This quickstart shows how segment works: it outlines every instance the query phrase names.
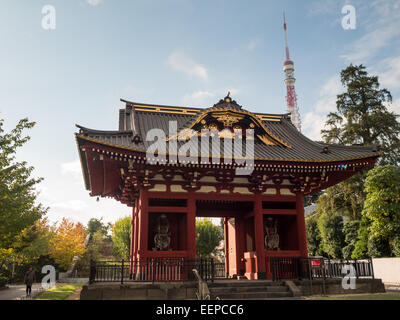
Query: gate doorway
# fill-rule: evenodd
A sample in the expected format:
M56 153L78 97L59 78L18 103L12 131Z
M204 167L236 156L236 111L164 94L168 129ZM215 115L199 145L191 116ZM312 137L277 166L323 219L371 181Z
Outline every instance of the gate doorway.
M253 202L247 201L206 200L198 200L196 203L196 217L218 218L222 218L224 222L224 237L225 269L228 277L243 276L247 273L252 271L247 269L246 264L245 253L255 250L254 227L253 207Z

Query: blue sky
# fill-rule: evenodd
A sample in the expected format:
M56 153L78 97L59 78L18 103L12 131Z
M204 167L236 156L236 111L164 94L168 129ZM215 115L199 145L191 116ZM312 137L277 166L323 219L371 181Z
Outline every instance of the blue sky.
M302 1L222 1L148 0L144 1L88 0L0 0L0 118L6 119L6 128L10 129L24 116L38 123L30 133L32 140L18 153L18 159L25 160L35 167L34 175L46 178L39 188L41 202L51 207L48 216L54 222L65 216L85 223L92 217L104 217L104 221L112 221L130 214L130 209L110 199L94 200L84 188L74 136L76 123L92 128L116 130L118 121L118 109L123 107L120 98L147 103L203 107L209 107L231 90L234 99L246 109L254 112L285 113L285 88L283 80L284 42L281 13L286 10L291 56L295 63L296 87L304 134L317 140L327 113L335 109L335 96L342 90L338 79L339 71L351 63L364 63L370 72L379 76L382 85L392 92L394 102L389 108L400 114L400 1L388 0L376 0L334 1L330 0ZM355 30L343 30L341 9L347 3L356 8L357 25ZM42 29L42 7L51 4L56 10L56 30Z

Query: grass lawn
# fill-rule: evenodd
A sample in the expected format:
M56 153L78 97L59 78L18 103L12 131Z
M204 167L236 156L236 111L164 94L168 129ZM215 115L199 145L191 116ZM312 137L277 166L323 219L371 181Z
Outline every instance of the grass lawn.
M379 293L375 294L368 294L346 295L334 296L322 297L313 297L309 299L314 300L400 300L400 293Z
M34 300L64 300L78 288L82 287L82 284L57 284L55 288L44 291L35 297Z

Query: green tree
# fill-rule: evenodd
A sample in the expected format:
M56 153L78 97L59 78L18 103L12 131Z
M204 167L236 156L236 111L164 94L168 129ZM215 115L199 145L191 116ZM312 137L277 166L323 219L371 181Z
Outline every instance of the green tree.
M310 256L319 256L323 255L321 248L321 235L319 231L318 224L318 219L317 215L314 214L306 218L306 229L307 241L308 251Z
M45 215L47 209L37 202L37 195L35 187L42 179L37 179L30 177L34 167L29 167L25 161L19 162L16 159L16 153L24 144L30 140L30 136L23 136L24 130L33 128L35 124L27 119L20 120L16 127L7 134L3 128L4 120L0 119L0 222L0 271L7 258L13 251L13 245L22 232L28 228Z
M109 230L113 227L108 223L108 224L103 223L102 218L99 219L95 218L91 218L88 223L87 228L87 230L90 236L90 241L96 232L100 232L103 236L104 238L108 238L108 234Z
M345 92L337 96L337 101L336 103L337 111L329 114L328 119L326 123L327 129L321 131L324 140L329 143L337 143L345 145L352 145L357 144L366 146L375 145L380 145L381 149L384 154L381 160L382 163L398 164L400 161L400 123L397 121L398 115L388 111L386 105L392 102L392 97L390 93L387 89L379 89L380 84L377 76L371 76L365 71L366 67L362 65L356 66L352 65L341 71L341 84L347 88Z
M216 247L218 246L220 242L223 238L223 235L221 231L221 227L213 224L211 220L204 218L206 219L196 220L196 246L197 256L204 257L208 257L212 255L212 254L216 255L217 251Z
M117 256L123 259L130 259L131 237L131 217L126 217L116 221L113 227L112 232L112 238L114 250Z
M375 256L387 254L388 248L396 246L397 241L397 237L400 232L400 168L392 165L379 166L369 171L365 183L365 191L367 195L362 214L371 222L369 229L374 245L371 244L371 252Z
M346 91L337 96L336 111L329 114L325 126L325 130L321 131L325 143L337 143L347 145L362 145L366 146L377 145L383 153L380 164L398 164L400 160L400 124L397 120L398 115L388 111L386 105L392 101L391 93L386 89L380 89L378 77L368 75L363 65L356 66L351 65L340 72L341 82ZM368 225L370 221L362 216L366 195L364 191L364 183L368 169L345 181L327 189L323 197L320 197L319 206L324 206L326 211L330 211L330 214L346 216L353 221L362 221L359 225L360 229L357 231L358 239L354 246L353 257L363 257L368 256L368 248L373 249L377 243L377 239L370 236ZM346 248L346 255L350 255L351 246ZM354 227L351 234L354 235ZM350 231L346 228L345 232Z
M366 146L379 145L384 157L379 161L383 164L388 163L397 164L400 160L400 124L397 120L398 115L388 111L386 105L392 101L391 93L386 89L380 89L378 77L368 75L363 65L356 66L352 65L341 71L341 83L345 88L345 92L337 96L337 111L329 114L325 125L326 129L321 131L324 141L328 143L337 143L347 145L362 145ZM367 170L349 179L328 189L325 200L331 204L332 210L353 220L360 220L365 199L365 195L363 187Z
M31 264L36 262L41 256L45 256L49 255L50 244L55 234L54 230L49 226L47 218L45 218L35 222L32 226L29 227L24 230L17 236L16 240L13 244L13 261L22 264Z

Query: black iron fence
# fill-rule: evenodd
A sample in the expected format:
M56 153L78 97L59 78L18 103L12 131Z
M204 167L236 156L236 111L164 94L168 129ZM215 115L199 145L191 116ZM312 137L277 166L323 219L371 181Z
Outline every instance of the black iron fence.
M374 278L372 259L354 260L335 260L320 258L276 257L272 257L270 260L270 268L273 280L306 279L315 279L342 278L353 270L355 278Z
M215 278L222 278L226 276L224 263L218 263L212 259L205 259L201 258L197 259L175 258L150 258L150 259L126 261L91 261L89 283L100 282L120 282L122 283L132 281L155 282L176 282L196 280L192 270L196 269L201 277L205 281L214 281Z

